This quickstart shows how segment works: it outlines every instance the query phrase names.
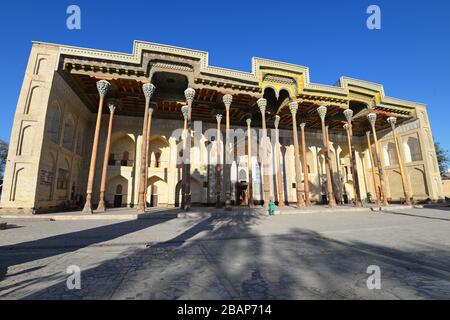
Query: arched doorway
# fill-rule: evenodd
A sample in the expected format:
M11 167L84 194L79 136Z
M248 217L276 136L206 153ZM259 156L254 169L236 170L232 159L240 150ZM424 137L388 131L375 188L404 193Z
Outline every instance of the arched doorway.
M114 198L114 208L117 208L122 207L123 199L123 188L122 184L118 184L116 187Z

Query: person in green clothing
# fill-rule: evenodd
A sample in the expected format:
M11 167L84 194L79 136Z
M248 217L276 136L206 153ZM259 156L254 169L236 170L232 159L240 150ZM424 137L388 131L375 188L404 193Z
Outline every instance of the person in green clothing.
M274 202L272 201L271 200L268 207L269 215L271 216L275 215L275 209L276 207Z

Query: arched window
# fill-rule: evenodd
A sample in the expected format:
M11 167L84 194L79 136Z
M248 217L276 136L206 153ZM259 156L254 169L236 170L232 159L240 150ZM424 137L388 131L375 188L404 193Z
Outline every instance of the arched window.
M59 141L59 136L60 128L62 113L60 108L58 105L54 104L49 109L49 114L50 112L48 123L47 133L49 137L50 140L56 143L60 142Z
M156 168L160 168L161 164L161 159L160 161L161 155L162 154L158 152L156 153L155 154L155 166Z
M397 165L398 163L398 161L396 153L396 149L394 143L390 142L384 147L384 153L385 161L386 165L390 166Z
M410 162L419 161L423 160L423 159L420 148L420 144L418 139L414 137L409 137L406 141L405 146L406 162Z
M66 120L64 124L64 126L63 147L69 150L73 149L74 138L75 128L75 121L72 115L69 115Z
M128 151L124 151L122 157L121 165L124 166L128 166L129 160L129 153Z
M123 191L123 188L121 184L118 184L116 188L116 195L121 195Z

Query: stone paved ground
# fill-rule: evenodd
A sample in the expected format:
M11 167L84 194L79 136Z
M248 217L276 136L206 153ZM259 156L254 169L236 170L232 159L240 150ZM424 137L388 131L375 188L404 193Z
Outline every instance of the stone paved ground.
M320 299L450 299L450 210L441 209L414 209L394 210L381 213L370 212L320 213L264 217L257 215L187 219L149 219L130 221L52 221L7 220L11 228L0 231L0 299ZM68 290L66 286L66 267L77 264L81 269L81 290ZM366 272L368 265L378 265L381 269L381 290L369 290L365 284L368 276Z

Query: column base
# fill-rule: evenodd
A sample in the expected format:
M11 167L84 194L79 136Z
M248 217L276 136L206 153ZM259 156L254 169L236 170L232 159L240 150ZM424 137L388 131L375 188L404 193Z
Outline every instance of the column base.
M84 207L82 211L83 214L93 214L93 210L92 205L90 200L87 200Z
M100 201L96 210L96 212L101 213L107 212L106 211L106 209L104 200L100 200Z

